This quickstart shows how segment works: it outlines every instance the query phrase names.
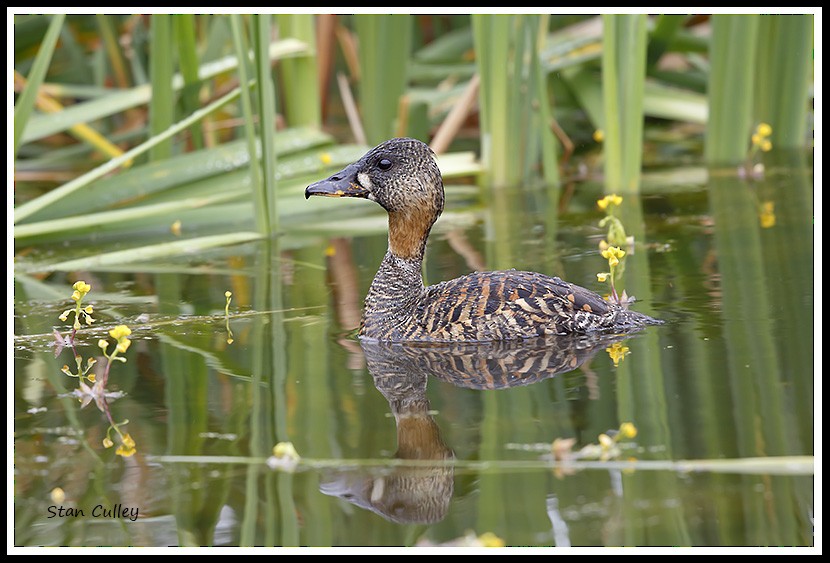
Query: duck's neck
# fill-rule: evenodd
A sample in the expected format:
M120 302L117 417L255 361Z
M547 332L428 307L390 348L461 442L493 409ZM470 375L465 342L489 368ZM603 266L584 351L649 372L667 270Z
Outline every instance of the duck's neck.
M421 270L422 266L422 255L415 258L405 258L395 255L390 249L386 254L371 284L365 299L361 329L361 336L383 340L398 340L402 335L398 334L398 328L409 321L423 294L424 288Z
M389 212L389 245L388 250L368 291L364 304L361 336L386 340L401 338L398 328L410 322L411 316L423 297L424 287L422 275L422 265L427 237L437 216L436 212L427 208L420 208L399 212Z
M389 211L388 216L389 238L389 252L398 257L408 260L422 260L428 235L437 217L437 212L424 207L402 211Z

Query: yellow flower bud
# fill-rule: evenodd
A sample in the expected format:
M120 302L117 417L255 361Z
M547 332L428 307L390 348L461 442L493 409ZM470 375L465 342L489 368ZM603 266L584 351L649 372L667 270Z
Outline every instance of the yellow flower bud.
M751 136L751 141L753 145L760 145L763 138L757 133L756 133Z
M64 490L59 487L54 487L50 493L50 498L52 502L58 505L62 504L65 500L66 496Z
M772 148L772 143L768 139L764 139L761 143L760 147L763 152L769 152Z
M322 164L327 165L331 163L332 161L332 157L330 153L326 152L320 154L320 159Z
M620 427L620 435L625 438L634 438L637 434L637 430L635 426L630 422L623 422Z
M617 266L619 263L619 259L615 256L611 256L608 260L610 266L613 267Z
M768 137L772 134L772 130L771 125L761 122L756 129L758 135L762 137Z
M82 297L79 291L75 290L70 298L74 301L79 301Z
M598 440L600 445L604 448L609 448L613 445L613 441L608 435L603 433L599 435Z
M108 343L106 339L100 339L98 342L98 347L105 352L108 346Z
M274 446L273 451L273 455L278 458L286 458L296 460L300 459L299 455L291 442L280 442Z
M596 129L598 130L595 130L592 136L595 142L599 143L603 142L604 138L604 132L600 129Z
M70 310L66 310L68 311L64 311L59 317L60 320L62 321L66 321L70 312Z
M225 297L227 298L231 298L232 294L232 292L230 291L226 291L225 293Z
M115 444L114 443L108 436L103 439L102 443L105 448L109 448L113 446Z

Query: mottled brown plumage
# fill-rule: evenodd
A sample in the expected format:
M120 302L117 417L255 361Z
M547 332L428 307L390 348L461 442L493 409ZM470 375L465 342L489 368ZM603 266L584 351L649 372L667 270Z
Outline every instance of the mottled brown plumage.
M328 178L306 187L306 196L361 197L377 202L387 211L389 219L389 248L371 285L365 301L360 336L385 341L439 341L443 342L511 340L556 334L588 333L600 331L625 332L663 322L605 300L596 293L557 278L537 273L512 270L474 273L424 288L421 270L427 238L444 205L444 191L442 178L431 149L416 139L396 138L380 144L354 163Z

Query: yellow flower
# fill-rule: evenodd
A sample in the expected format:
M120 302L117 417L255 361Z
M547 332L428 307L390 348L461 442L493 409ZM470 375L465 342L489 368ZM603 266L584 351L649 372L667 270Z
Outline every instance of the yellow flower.
M602 210L606 210L610 206L619 206L622 201L622 197L615 194L610 194L612 195L607 195L603 198L597 201L598 207Z
M90 382L95 382L96 378L96 374L93 373L93 374L88 375L87 378Z
M595 142L599 143L603 142L604 138L604 132L600 129L596 129L598 130L595 130L592 136Z
M175 236L181 236L182 232L182 224L181 220L176 220L171 224L170 229L171 233Z
M486 532L481 534L478 539L482 547L505 547L505 542L500 538L491 532Z
M601 251L601 255L605 258L611 262L612 259L618 259L623 257L626 253L625 251L617 247L613 246L609 246L609 247Z
M761 143L760 142L760 147L763 152L769 152L772 148L772 142L767 139L763 139Z
M614 364L614 366L618 366L620 362L629 351L629 347L623 346L618 342L609 347L604 350L608 353Z
M79 291L75 290L72 295L71 298L72 300L77 302L78 301L82 298L81 294Z
M621 437L628 438L634 438L637 434L637 430L635 426L630 422L625 422L620 425L619 433Z
M598 273L596 274L598 281L602 283L606 282L610 274L611 273L605 272L601 272L603 273Z
M769 228L775 225L776 221L776 217L774 211L774 202L770 201L761 203L759 211L759 220L762 228Z
M135 442L128 433L120 436L122 442L116 450L116 454L123 457L130 457L136 453L136 446ZM107 437L104 441L104 445L109 448L112 444L112 441ZM109 443L109 446L106 444Z
M327 165L331 163L332 162L332 158L330 154L331 153L325 152L320 154L320 159L322 163L322 164Z
M107 340L103 339L99 339L98 343L98 347L103 351L106 351L108 344Z
M73 289L81 294L86 294L91 290L91 286L83 281L84 280L79 280L72 285Z
M131 343L131 341L125 337L120 340L116 346L116 350L120 353L125 353L129 347Z
M225 293L225 297L229 299L232 296L232 292L230 291L226 291Z
M605 449L609 448L614 445L614 441L607 434L603 433L598 436L598 440L601 447Z
M109 335L113 338L117 340L121 339L122 337L126 337L131 334L131 330L125 325L118 325L109 331Z
M772 129L770 125L766 123L762 122L757 126L756 130L757 134L763 137L768 137L772 134Z
M109 448L113 446L114 444L112 440L108 436L103 439L102 443L105 448Z

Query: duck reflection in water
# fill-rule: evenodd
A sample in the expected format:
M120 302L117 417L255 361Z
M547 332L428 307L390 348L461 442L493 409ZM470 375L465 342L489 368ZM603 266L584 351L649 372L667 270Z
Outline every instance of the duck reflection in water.
M593 334L550 337L518 341L499 341L483 343L393 343L362 339L360 343L374 385L388 401L397 429L397 450L394 457L400 460L415 460L417 464L332 471L323 476L320 490L325 494L342 498L355 505L374 512L390 521L398 523L435 523L446 517L454 490L453 451L442 439L438 425L432 415L426 393L429 378L433 377L460 387L488 391L533 384L580 367L598 351L631 335L607 335ZM423 461L435 461L434 466Z

